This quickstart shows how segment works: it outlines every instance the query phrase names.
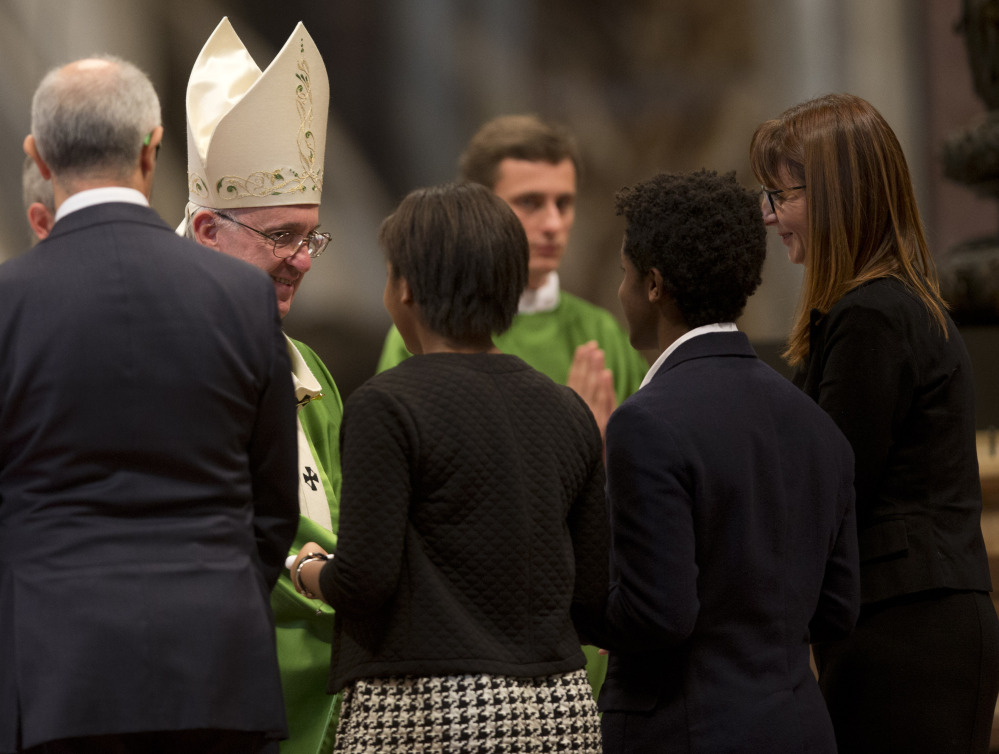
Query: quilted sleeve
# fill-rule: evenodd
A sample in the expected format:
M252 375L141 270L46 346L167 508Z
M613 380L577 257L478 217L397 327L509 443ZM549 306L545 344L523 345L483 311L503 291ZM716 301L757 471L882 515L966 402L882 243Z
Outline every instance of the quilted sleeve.
M322 571L321 586L324 598L340 615L355 617L371 614L383 606L395 594L403 559L405 531L411 497L410 460L416 456L415 435L404 406L386 392L370 386L362 386L351 395L345 406L341 435L343 478L339 531L336 558Z

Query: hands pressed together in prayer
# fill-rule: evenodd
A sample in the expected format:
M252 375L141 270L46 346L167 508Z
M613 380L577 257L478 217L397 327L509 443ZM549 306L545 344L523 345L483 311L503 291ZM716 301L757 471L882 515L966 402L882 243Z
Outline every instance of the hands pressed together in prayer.
M595 341L589 341L577 347L568 376L567 383L584 401L591 410L603 439L608 419L617 406L617 402L611 370L606 367L604 352Z

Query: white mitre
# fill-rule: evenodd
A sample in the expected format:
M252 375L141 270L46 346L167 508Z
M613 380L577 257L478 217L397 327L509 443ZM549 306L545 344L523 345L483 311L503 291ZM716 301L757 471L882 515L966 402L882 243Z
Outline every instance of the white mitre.
M321 197L329 99L329 83L326 69L315 43L301 22L265 71L259 70L227 18L223 18L204 46L193 67L187 88L188 174L189 196L188 218L193 205L215 209L320 203Z

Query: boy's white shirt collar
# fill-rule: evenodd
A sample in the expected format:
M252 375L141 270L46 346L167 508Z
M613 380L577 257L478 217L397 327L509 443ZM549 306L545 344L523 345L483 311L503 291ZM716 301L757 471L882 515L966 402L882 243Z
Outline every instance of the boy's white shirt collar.
M714 323L695 328L685 333L668 346L652 365L642 382L639 389L648 384L668 358L682 343L700 335L716 332L729 332L739 330L733 321L732 322Z

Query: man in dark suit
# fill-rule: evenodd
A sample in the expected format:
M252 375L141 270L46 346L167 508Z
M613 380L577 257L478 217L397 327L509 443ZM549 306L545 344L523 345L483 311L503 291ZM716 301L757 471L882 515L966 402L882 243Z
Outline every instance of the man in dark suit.
M294 399L272 283L260 270L177 237L148 205L162 131L158 99L148 79L131 64L114 58L78 60L45 76L35 95L25 150L52 182L57 213L50 236L28 252L0 266L0 599L0 752L251 752L275 750L285 724L268 597L297 526L297 498Z
M612 580L607 609L609 672L599 699L605 752L836 752L830 720L809 663L809 643L843 636L851 630L859 610L859 583L853 485L853 459L849 444L826 414L789 382L758 360L745 335L733 324L759 282L766 245L757 199L729 176L703 171L689 175L661 175L619 193L616 206L627 222L621 257L624 275L619 293L635 348L657 348L661 354L640 389L613 413L606 430L608 497L612 530Z

